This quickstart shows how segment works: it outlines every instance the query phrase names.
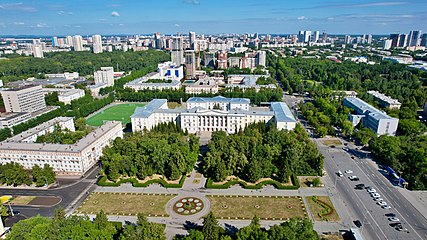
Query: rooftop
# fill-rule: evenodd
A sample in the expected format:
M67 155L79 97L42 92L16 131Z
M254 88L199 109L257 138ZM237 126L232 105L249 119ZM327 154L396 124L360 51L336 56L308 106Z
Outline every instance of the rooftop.
M217 96L215 97L210 98L204 97L192 97L187 100L187 103L198 102L207 102L205 103L212 102L233 103L248 104L250 104L250 100L246 98L226 98L222 96Z
M368 93L377 98L391 105L400 105L401 103L399 101L392 98L381 93L380 92L371 90L372 91L368 91Z
M344 99L351 103L360 111L364 114L367 114L379 120L380 119L393 119L393 118L389 116L384 112L376 108L362 100L356 97L346 97Z
M74 153L78 154L79 153L100 138L118 125L122 125L120 121L108 121L103 125L97 128L86 136L78 141L74 144L57 144L35 143L8 142L6 141L0 143L0 150L7 150L30 151L35 151L58 152L65 152Z

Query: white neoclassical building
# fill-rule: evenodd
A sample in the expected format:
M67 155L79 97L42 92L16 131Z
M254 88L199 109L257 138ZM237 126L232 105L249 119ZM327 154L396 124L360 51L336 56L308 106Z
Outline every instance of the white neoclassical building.
M196 133L206 131L224 131L231 134L243 129L250 124L258 122L268 122L272 121L279 130L285 129L292 130L296 125L296 121L289 108L285 103L279 102L272 102L269 107L250 107L250 99L242 98L227 98L219 96L211 98L194 97L187 100L186 108L168 109L166 99L155 99L145 106L137 108L131 118L132 128L133 132L140 131L145 129L150 130L155 126L161 123L174 122L180 125L183 130L192 133Z
M122 124L118 121L110 121L99 127L74 144L63 144L35 143L37 137L53 131L55 124L74 132L74 124L72 118L60 117L51 120L38 126L19 134L0 143L0 163L3 164L10 162L20 163L26 169L30 169L35 165L43 166L45 164L49 164L58 175L81 175L94 166L101 156L103 148L109 145L112 141L118 137L123 138Z

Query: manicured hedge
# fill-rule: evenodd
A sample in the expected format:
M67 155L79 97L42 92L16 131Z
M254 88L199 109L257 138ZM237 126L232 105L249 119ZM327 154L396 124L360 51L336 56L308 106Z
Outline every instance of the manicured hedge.
M113 187L117 187L124 183L132 183L133 188L134 187L146 187L154 183L157 183L162 185L163 187L168 188L181 188L185 180L186 176L184 175L178 184L170 184L165 181L166 180L160 179L156 179L150 180L144 183L139 183L137 179L133 178L123 179L117 182L107 182L107 176L105 176L101 177L97 184L100 186Z
M284 185L279 182L275 180L269 180L263 181L255 185L249 185L245 182L244 181L236 180L229 181L223 184L214 184L211 178L208 179L206 184L206 188L219 189L227 189L231 186L237 184L246 189L260 189L265 185L273 185L275 188L283 190L295 190L299 188L300 187L299 182L296 176L292 175L291 180L293 184L292 186Z

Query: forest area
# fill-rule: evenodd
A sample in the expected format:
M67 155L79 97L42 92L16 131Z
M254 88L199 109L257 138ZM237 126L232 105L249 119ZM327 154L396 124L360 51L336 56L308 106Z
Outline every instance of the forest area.
M69 52L62 52L46 53L44 58L37 58L22 56L14 56L0 61L0 77L5 83L18 80L25 79L29 77L43 77L43 74L70 72L78 72L81 76L92 75L94 71L102 67L113 66L115 71L122 71L127 72L139 70L162 61L166 61L170 59L170 55L163 51L151 50L134 52L132 51L125 52L121 51L105 52L98 54L94 54L88 51L78 52L71 51Z
M358 64L351 62L336 63L331 61L296 58L275 58L269 54L269 68L277 80L281 82L290 93L296 92L300 93L308 92L313 100L299 105L304 117L315 130L316 134L320 137L327 135L335 135L339 132L345 137L355 139L360 144L368 147L375 158L383 164L391 166L401 174L403 178L409 182L409 188L416 190L427 190L427 150L426 137L422 134L427 131L427 127L418 120L417 110L423 107L427 99L426 85L427 81L427 73L416 69L410 69L404 65L384 61L379 64L374 65ZM332 91L336 90L350 90L358 92L358 96L375 107L382 109L372 96L365 93L369 90L376 90L398 100L402 103L400 110L381 109L393 117L399 118L397 136L384 136L378 137L372 130L359 125L354 128L348 120L348 115L352 110L342 105L343 97ZM341 131L336 130L334 126Z
M175 180L186 174L192 170L199 154L199 139L194 135L190 135L183 132L173 123L167 124L160 124L149 132L127 134L124 139L117 138L110 147L104 148L101 160L104 171L110 181L115 181L122 177L136 177L141 180L154 174L159 174L164 176L169 180Z
M232 135L228 135L224 132L213 132L211 141L208 145L209 150L203 160L203 173L214 181L223 181L229 176L233 175L249 182L255 182L261 178L271 178L280 182L288 182L291 175L321 175L323 166L323 156L319 154L315 144L309 140L308 135L300 124L293 131L279 131L274 126L263 123L258 123L247 126L244 130Z

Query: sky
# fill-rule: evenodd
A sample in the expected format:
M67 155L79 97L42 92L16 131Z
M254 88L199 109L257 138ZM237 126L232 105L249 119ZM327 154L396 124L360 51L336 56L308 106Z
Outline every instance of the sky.
M118 34L145 34L157 32L164 34L187 33L191 30L201 34L246 33L295 34L300 30L325 31L331 34L374 34L407 33L411 30L421 30L425 33L427 29L427 0L54 0L22 0L16 1L0 0L0 35L56 35L60 36L76 34L86 35L97 34L109 35Z

